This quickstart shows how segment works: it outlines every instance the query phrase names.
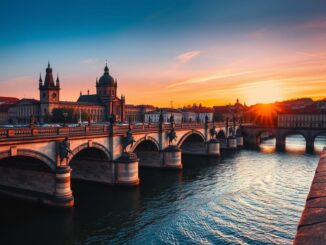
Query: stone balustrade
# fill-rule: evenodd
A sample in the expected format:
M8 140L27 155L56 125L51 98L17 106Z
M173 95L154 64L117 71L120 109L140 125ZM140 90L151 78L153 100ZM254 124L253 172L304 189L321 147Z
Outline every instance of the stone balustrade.
M128 129L130 125L119 125L117 124L112 126L106 125L92 125L88 126L66 127L35 127L27 128L29 127L21 128L0 128L0 139L13 138L35 137L64 136L88 135L105 134L125 134ZM132 124L131 126L133 133L153 132L157 132L160 130L171 130L171 124ZM206 123L208 124L195 122L193 123L188 123L174 124L175 130L182 129L205 128L205 127L210 128L213 126L213 123ZM222 123L215 123L215 127L224 127L226 123L220 122Z

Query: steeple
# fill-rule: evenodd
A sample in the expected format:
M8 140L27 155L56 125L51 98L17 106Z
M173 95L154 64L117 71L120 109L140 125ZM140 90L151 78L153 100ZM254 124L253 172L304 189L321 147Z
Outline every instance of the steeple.
M52 68L50 66L50 62L48 62L48 67L46 69L46 73L44 82L44 86L47 87L54 87L55 85L54 86L54 81L52 73Z
M57 73L56 86L57 87L59 88L60 87L60 83L58 74Z
M40 72L39 83L39 87L40 89L43 85L42 76L41 78L41 74Z

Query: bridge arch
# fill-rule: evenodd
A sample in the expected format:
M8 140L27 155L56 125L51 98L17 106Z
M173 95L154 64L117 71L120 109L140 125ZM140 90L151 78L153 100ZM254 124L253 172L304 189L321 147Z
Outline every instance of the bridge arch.
M187 138L193 135L199 136L202 140L204 143L205 141L205 136L200 132L196 130L191 130L193 131L190 131L183 135L177 144L178 147L181 147L183 143L187 140Z
M313 141L315 141L317 137L322 136L326 136L326 130L323 130L319 131L313 134L312 137Z
M160 147L158 141L154 138L149 136L145 136L143 137L133 144L132 148L130 150L131 152L135 152L137 148L138 147L139 147L146 142L149 142L153 144L154 147L155 145L156 150L159 151Z
M14 155L12 155L10 150L0 152L0 160L13 157L27 157L38 160L44 164L51 172L54 172L56 165L54 161L46 155L36 151L28 149L17 149L17 153Z
M272 138L276 138L276 134L274 130L267 128L265 129L264 129L257 131L255 135L257 144L259 145L260 144L262 140L264 140Z
M316 152L322 152L323 149L326 144L326 130L322 131L322 130L314 133L311 137L311 150L315 151Z
M311 137L308 132L301 131L301 130L294 129L292 130L286 130L283 132L281 132L279 142L283 142L284 146L282 150L285 150L289 152L302 152L300 153L306 152L304 151L309 152L313 151L313 142ZM292 136L300 136L298 137L290 137Z
M283 132L281 136L285 141L286 137L291 136L298 135L302 136L305 140L307 143L309 140L309 135L307 135L303 132L299 130L288 130L284 132Z
M100 151L105 154L108 160L112 160L112 155L108 149L104 146L101 144L94 142L90 143L85 143L76 147L72 152L73 153L69 155L67 163L68 165L74 157L75 156L79 153L86 149L96 149Z

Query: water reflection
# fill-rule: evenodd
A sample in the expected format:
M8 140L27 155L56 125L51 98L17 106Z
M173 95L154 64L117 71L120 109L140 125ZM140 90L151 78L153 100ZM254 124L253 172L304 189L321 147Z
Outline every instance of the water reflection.
M317 154L320 154L325 146L326 146L326 136L318 136L315 138L314 145L314 149Z
M0 244L194 244L290 244L295 234L298 223L318 160L318 155L278 153L264 150L264 146L275 147L275 139L263 141L261 151L243 150L225 154L219 159L211 159L188 157L183 157L184 167L183 171L165 171L158 169L141 168L140 173L141 185L135 188L118 188L107 186L92 185L81 182L73 182L73 191L75 196L76 206L70 210L55 210L10 200L0 196L1 204L0 217L3 227L0 231ZM316 140L317 147L326 141Z
M270 139L262 140L259 147L260 151L266 153L272 153L276 151L276 140L277 139L274 138Z
M306 142L305 138L301 135L292 135L286 137L286 143L285 141L286 147L286 151L290 153L304 154L306 151Z

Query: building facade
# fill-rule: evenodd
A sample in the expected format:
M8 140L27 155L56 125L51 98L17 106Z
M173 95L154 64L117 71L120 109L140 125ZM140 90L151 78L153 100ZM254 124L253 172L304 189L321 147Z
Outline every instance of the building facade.
M171 115L173 115L174 121L176 123L181 123L182 121L182 113L180 110L169 108L160 108L162 109L157 109L153 111L146 112L145 115L145 123L159 123L160 118L160 114L162 113L163 119L163 123L169 123L170 121Z
M10 107L18 101L18 99L13 97L4 97L0 96L0 126L2 123L2 125L10 123L9 111Z
M304 128L326 128L326 113L322 113L316 114L318 113L313 113L309 114L308 113L304 114L279 114L277 117L277 126L280 127L288 127L293 128L297 127Z
M125 121L129 121L133 123L136 123L145 122L145 113L152 111L156 109L157 108L151 105L134 105L128 104L126 105L125 106Z

